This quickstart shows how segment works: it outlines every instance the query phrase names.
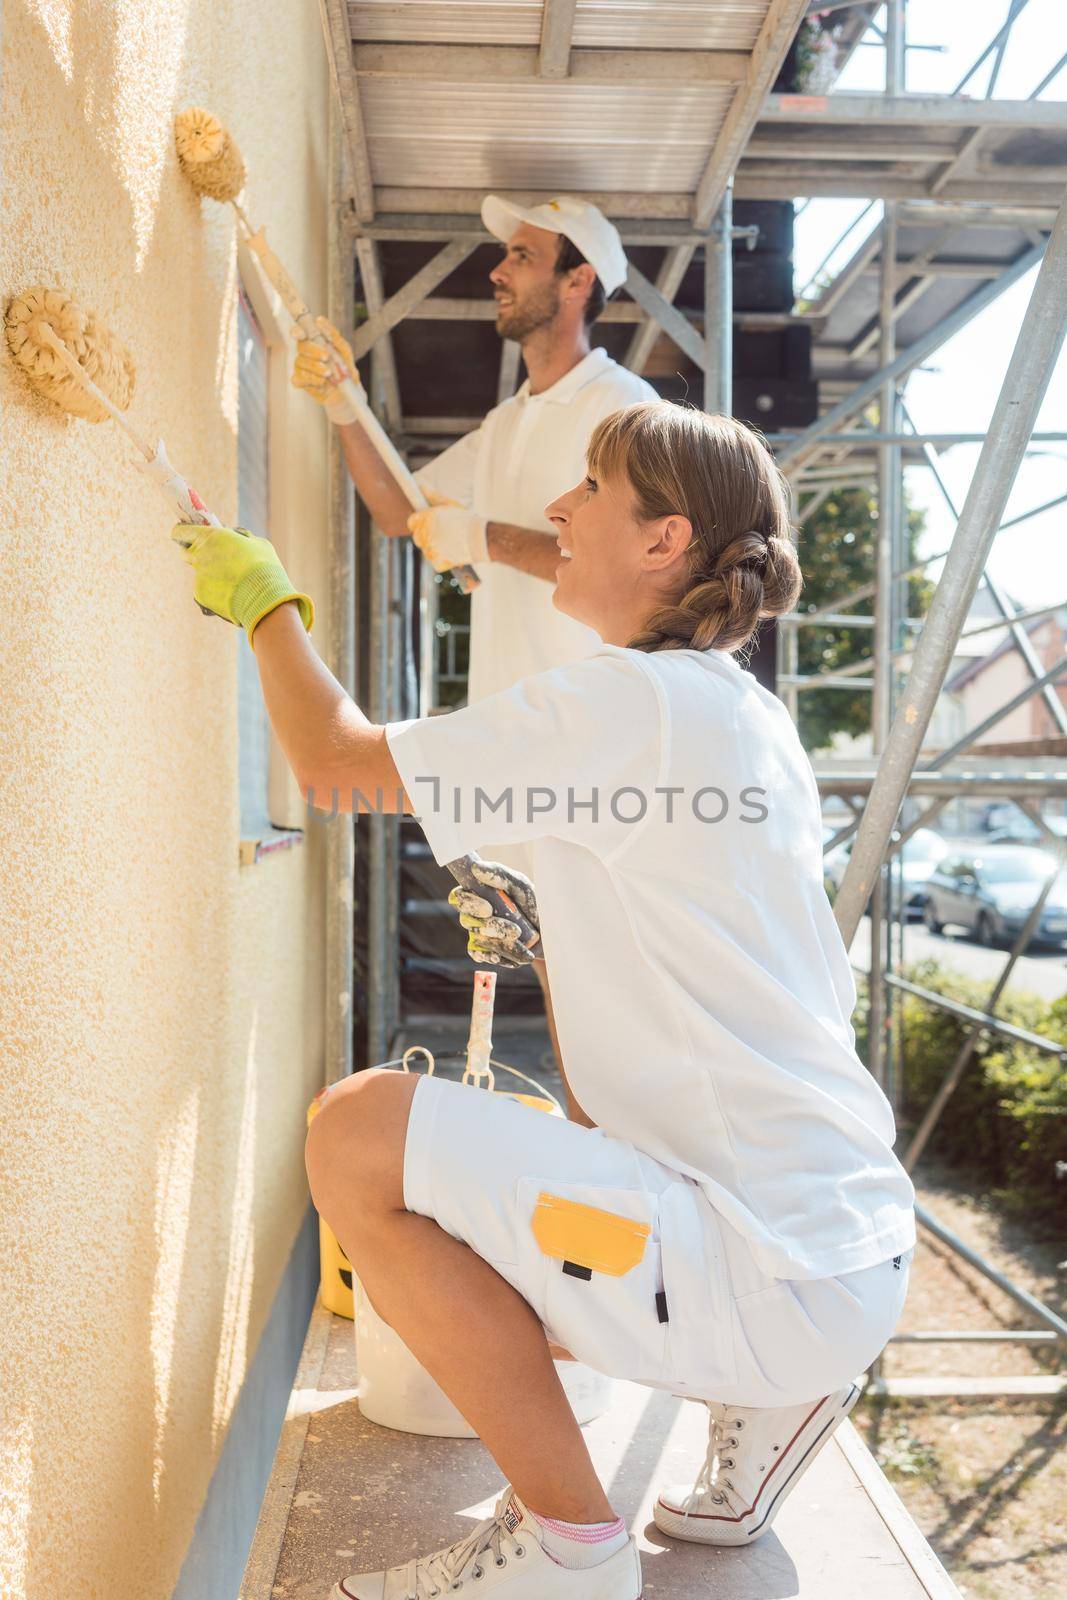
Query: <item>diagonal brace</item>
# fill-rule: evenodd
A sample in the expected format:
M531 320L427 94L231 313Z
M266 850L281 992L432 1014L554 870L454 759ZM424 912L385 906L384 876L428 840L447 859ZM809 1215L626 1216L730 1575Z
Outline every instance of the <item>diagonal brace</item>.
M394 294L382 303L358 329L352 342L353 352L357 360L366 354L379 340L408 315L446 278L469 256L475 246L470 240L458 239L447 244Z
M671 304L659 290L631 263L628 270L625 286L633 299L668 335L702 372L705 366L704 342L697 331L681 311Z

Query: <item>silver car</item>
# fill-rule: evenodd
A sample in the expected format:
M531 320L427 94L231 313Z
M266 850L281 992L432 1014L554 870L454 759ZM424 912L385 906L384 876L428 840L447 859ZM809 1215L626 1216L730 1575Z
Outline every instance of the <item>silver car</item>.
M1021 930L1054 862L1049 852L1031 847L994 844L967 852L949 852L927 880L924 922L930 931L939 934L946 925L960 926L981 944L990 945L1013 941ZM1049 894L1031 942L1061 943L1067 939L1067 871L1060 871Z

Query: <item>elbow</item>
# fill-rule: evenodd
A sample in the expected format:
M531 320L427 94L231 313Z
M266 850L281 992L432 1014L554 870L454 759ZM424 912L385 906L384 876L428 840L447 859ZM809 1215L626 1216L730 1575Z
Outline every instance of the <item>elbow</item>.
M326 813L332 816L353 811L353 797L351 789L344 784L337 773L324 766L293 770L301 795L308 810Z
M364 723L359 726L335 728L331 738L306 752L307 759L292 764L295 777L307 808L332 815L369 812L386 813L402 810L403 791L385 739L385 728Z

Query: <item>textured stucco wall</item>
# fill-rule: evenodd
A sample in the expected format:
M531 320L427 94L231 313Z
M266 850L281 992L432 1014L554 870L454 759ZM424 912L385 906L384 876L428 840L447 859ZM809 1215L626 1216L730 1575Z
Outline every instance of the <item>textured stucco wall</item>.
M0 1195L0 1596L39 1600L72 1590L91 1600L165 1600L172 1592L238 1393L308 1201L301 1154L305 1105L322 1079L322 832L252 868L238 868L236 634L192 604L190 574L167 537L172 519L155 491L127 465L132 449L115 427L68 420L30 395L0 349L0 569L6 594L0 652L4 880ZM315 0L6 0L1 151L0 296L40 280L61 284L102 315L134 351L139 375L131 417L169 451L224 521L236 513L235 244L232 212L194 197L178 174L171 134L174 110L195 102L215 109L234 131L250 166L246 203L313 304L325 305L326 77ZM326 604L326 444L324 419L296 395L287 410L286 492L275 510L292 576Z

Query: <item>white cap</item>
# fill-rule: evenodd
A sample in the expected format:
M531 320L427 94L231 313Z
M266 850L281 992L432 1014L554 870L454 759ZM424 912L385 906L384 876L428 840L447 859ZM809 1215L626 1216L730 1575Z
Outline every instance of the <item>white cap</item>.
M486 228L506 244L522 222L568 237L593 267L607 296L624 284L628 269L627 260L618 231L594 204L568 196L560 196L540 205L524 207L496 195L488 195L482 202L481 215Z

